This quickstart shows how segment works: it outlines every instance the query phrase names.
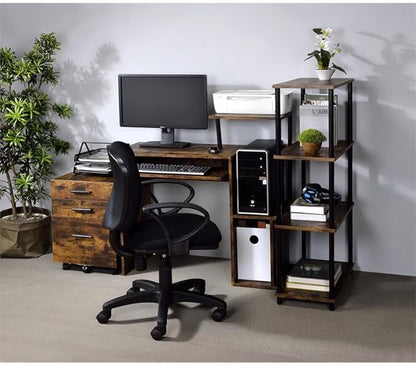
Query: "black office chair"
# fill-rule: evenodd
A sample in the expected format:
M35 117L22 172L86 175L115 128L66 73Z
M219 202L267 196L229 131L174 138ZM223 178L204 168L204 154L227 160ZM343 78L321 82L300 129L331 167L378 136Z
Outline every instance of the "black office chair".
M205 294L205 281L201 279L189 279L172 284L172 268L170 256L189 254L189 249L196 250L216 249L221 239L221 235L216 225L210 221L208 212L200 206L190 203L194 195L194 189L186 182L158 180L141 181L134 154L130 146L122 142L114 142L107 148L113 176L113 187L102 225L110 230L109 241L118 255L126 257L133 257L136 271L146 269L147 257L156 253L160 256L159 273L159 283L147 280L134 280L127 294L104 303L102 311L96 316L99 323L107 323L111 316L111 309L135 303L150 302L158 303L157 325L150 333L155 340L160 340L166 333L167 316L169 305L182 302L197 303L216 308L211 317L216 321L223 321L227 312L227 304L221 299ZM142 206L142 189L157 183L181 184L190 191L184 202L175 202L159 203L152 191L148 190L153 202ZM190 209L197 213L182 213L181 209ZM143 214L141 220L137 220L139 213Z

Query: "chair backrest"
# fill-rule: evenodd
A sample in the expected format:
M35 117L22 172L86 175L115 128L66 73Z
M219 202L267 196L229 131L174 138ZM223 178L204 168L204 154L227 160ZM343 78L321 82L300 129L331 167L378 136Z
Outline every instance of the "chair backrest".
M110 198L108 203L103 222L103 226L111 230L118 230L121 232L128 232L131 227L136 223L141 205L141 181L134 153L129 144L117 141L107 147L113 178L113 186Z

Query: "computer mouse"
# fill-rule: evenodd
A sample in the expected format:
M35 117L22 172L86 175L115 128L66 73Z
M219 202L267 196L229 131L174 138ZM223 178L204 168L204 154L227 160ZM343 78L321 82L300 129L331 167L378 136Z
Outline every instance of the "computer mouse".
M216 147L209 147L209 153L211 154L215 154L219 153L219 149Z

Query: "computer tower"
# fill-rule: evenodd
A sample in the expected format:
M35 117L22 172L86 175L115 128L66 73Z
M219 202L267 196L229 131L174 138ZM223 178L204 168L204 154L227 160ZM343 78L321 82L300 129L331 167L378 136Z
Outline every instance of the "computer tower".
M275 151L275 140L269 140L259 139L236 151L236 161L237 209L237 214L271 215L273 211L275 199L275 195L274 164L272 164L273 154Z

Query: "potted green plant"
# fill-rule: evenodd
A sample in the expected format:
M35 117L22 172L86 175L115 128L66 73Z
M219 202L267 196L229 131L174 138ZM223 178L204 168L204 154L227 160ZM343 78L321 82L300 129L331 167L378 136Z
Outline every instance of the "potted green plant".
M320 150L322 142L326 140L325 135L320 131L316 129L306 129L299 134L296 141L299 141L304 151L306 156L312 156L316 154Z
M49 197L49 192L45 185L52 178L52 168L55 156L67 152L70 144L57 136L57 125L54 121L55 118L68 118L73 114L70 105L54 103L45 89L58 83L58 73L54 67L56 52L61 48L54 32L35 38L33 48L19 59L13 50L5 47L0 50L0 197L7 197L11 204L11 208L0 212L1 244L1 256L30 257L42 255L50 246L50 211L36 207L40 200Z
M341 67L336 65L332 62L332 65L330 65L330 61L336 54L341 53L341 49L339 43L334 46L333 47L331 38L332 36L332 28L329 27L325 28L313 28L313 31L316 35L318 42L316 45L319 49L308 53L308 57L303 61L305 61L315 56L317 63L317 67L315 71L320 81L321 80L329 80L336 69L343 72L346 74L345 70Z

